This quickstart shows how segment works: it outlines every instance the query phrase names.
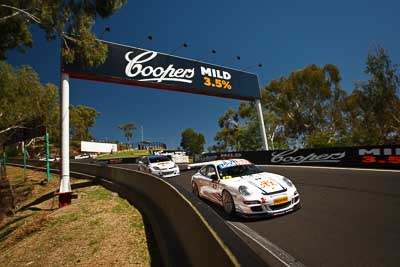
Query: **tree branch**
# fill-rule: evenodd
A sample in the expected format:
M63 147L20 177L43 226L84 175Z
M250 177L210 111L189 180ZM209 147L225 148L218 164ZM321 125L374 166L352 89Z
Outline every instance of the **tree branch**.
M7 132L14 129L20 129L25 128L27 127L19 126L11 126L5 129L0 131L0 134Z
M17 10L17 11L22 13L26 15L28 17L34 21L39 24L41 24L41 20L37 17L24 10L20 9L16 7L11 6L3 4L1 4L2 7L11 8L9 9Z
M68 35L67 33L63 32L59 34L61 35L61 36L66 39L70 40L74 42L78 42L78 40Z
M29 143L24 146L29 147L31 144L32 146L32 144L35 140L37 138L33 138L28 142Z
M398 118L393 114L393 119L398 123L400 123L400 119Z
M287 116L292 120L294 120L294 115L292 113L288 112L287 111Z
M4 21L17 15L21 12L19 11L14 12L13 14L0 18L0 21Z

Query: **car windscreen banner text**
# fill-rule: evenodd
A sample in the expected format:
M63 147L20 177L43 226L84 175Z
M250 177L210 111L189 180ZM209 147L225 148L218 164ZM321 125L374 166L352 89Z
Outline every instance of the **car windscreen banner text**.
M108 56L104 63L96 67L85 68L82 64L75 62L71 64L62 63L62 72L67 73L73 78L119 83L161 89L216 96L244 100L251 100L260 99L260 91L257 76L254 74L193 60L142 49L101 41L108 45Z

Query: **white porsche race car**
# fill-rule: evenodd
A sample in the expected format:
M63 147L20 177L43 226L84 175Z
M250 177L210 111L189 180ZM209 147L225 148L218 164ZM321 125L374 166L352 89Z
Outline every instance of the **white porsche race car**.
M294 210L300 207L300 198L295 186L288 178L277 174L266 172L245 159L233 159L229 160L220 160L204 163L202 168L198 172L193 175L191 180L193 193L199 197L206 198L211 201L223 206L225 212L231 215L235 213L244 216L260 215L265 216L273 216L283 214Z
M172 161L169 157L161 155L153 155L151 156L147 156L142 158L138 163L138 169L139 171L143 171L166 178L175 176L180 175L180 171L179 166Z

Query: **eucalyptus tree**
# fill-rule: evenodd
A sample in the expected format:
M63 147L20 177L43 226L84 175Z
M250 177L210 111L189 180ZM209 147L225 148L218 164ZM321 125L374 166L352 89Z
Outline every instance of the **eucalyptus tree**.
M31 25L36 25L44 31L47 40L51 41L59 38L63 42L62 55L64 60L69 63L78 60L83 64L89 66L97 65L104 62L107 54L107 46L96 39L96 35L92 31L92 27L97 17L103 18L107 18L111 16L125 4L128 0L111 0L105 1L95 0L73 1L55 0L51 1L33 0L26 1L12 0L5 0L0 3L0 47L0 60L6 59L8 50L16 48L21 51L33 46L32 29Z
M123 124L118 126L118 130L119 129L123 131L128 143L133 138L134 130L137 129L137 125L131 122L129 123Z
M205 138L203 134L199 133L198 133L191 128L187 128L182 132L181 137L181 141L180 145L190 156L194 156L194 154L199 154L203 152L204 150Z
M392 63L387 50L379 45L369 52L366 62L366 67L365 72L369 77L367 81L358 82L354 91L346 99L346 107L349 113L349 120L351 125L352 133L350 138L352 143L358 145L379 145L396 143L400 143L400 101L399 97L400 83L400 78L398 65Z
M52 84L41 85L39 76L30 66L23 66L19 68L15 68L3 61L0 61L0 141L5 139L18 129L30 123L35 122L36 126L45 125L50 130L53 137L57 134L56 128L58 127L57 123L58 105L57 97L58 93L57 87Z

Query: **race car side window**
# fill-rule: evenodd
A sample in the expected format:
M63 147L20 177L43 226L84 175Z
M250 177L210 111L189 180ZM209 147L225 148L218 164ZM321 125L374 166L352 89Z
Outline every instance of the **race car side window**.
M207 174L206 176L211 179L213 180L217 180L218 178L216 171L214 166L210 165L208 166L207 167Z
M202 174L204 176L206 176L207 172L207 167L209 166L205 166L199 171L201 175Z

